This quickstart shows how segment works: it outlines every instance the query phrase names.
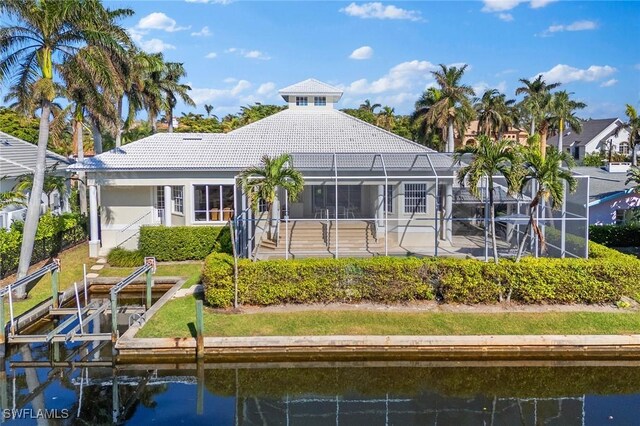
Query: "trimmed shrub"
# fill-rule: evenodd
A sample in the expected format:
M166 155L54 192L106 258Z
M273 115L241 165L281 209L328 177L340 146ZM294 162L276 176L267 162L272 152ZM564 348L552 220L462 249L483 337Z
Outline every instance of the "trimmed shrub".
M591 225L589 228L589 235L591 240L608 247L640 247L640 224L634 223L635 224L623 225Z
M462 303L496 303L509 295L512 301L522 303L614 303L624 295L637 295L640 287L638 276L640 260L596 245L593 259L572 259L526 258L517 263L506 258L497 265L472 259L430 258L399 258L381 257L362 259L321 259L281 260L254 262L243 259L239 260L238 294L240 304L265 305L288 303L374 302L392 303L439 299L445 302ZM206 257L203 275L206 301L213 307L230 307L233 301L233 259L230 255L216 253Z
M201 226L179 226L175 227L153 226L141 226L138 247L143 256L153 256L159 261L203 260L207 256L213 252L232 252L231 247L230 233L227 227Z
M144 256L140 250L127 250L123 248L117 247L110 251L107 257L107 261L111 266L118 267L133 267L142 266L144 263Z

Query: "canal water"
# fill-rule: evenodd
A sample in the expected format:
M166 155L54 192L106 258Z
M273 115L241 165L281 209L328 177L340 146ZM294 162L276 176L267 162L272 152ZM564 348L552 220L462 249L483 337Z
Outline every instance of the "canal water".
M581 365L529 366L496 365L489 363L349 363L213 364L155 364L143 361L134 365L110 365L111 348L78 343L60 347L54 355L54 348L44 344L22 345L7 354L4 374L0 374L0 395L4 420L17 424L58 425L65 424L198 425L449 425L640 425L640 367L615 364L597 366ZM38 418L38 413L47 413L52 419Z

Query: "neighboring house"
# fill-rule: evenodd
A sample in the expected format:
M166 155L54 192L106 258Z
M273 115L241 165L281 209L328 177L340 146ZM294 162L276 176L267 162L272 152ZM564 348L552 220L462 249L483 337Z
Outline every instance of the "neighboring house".
M479 124L477 120L474 120L469 123L461 140L459 136L456 136L455 141L456 148L469 144L474 144L479 136L478 129ZM502 138L519 142L521 144L525 144L529 135L526 130L514 127L510 127L507 131L502 133Z
M101 154L69 167L71 171L87 171L90 200L91 256L103 255L115 247L135 248L140 225L222 225L235 218L240 254L260 258L299 256L363 256L412 253L430 255L486 256L488 252L484 220L484 202L471 196L467 189L459 186L455 177L458 168L449 154L439 153L334 109L342 95L342 90L310 78L281 90L281 95L288 105L288 109L228 133L203 134L169 133L156 134ZM254 215L237 177L245 169L259 164L264 155L274 156L289 152L293 158L292 166L304 175L305 187L298 200L289 202L281 190L276 207L275 241L266 241L264 206ZM526 227L527 198L515 199L501 190L499 179L497 199L506 214L500 227L502 233L501 250L513 250L517 244L516 227ZM587 198L575 204L585 206Z
M37 146L8 134L0 132L0 192L11 192L21 176L35 172ZM26 212L26 207L17 205L11 205L0 210L0 228L8 229L14 220L23 220ZM46 159L46 168L58 167L57 173L66 174L65 168L71 163L68 159L53 152L47 150ZM63 204L65 200L61 200L61 195L56 192L49 199L49 205L47 205L47 198L43 193L42 202L42 211L44 212L49 209L55 210L64 208Z
M608 118L604 119L591 119L582 121L582 131L578 133L571 129L566 129L563 138L563 147L565 151L572 155L575 160L582 161L586 154L603 153L606 155L610 152L626 155L630 155L629 138L629 131L624 125L623 121L617 118ZM558 143L558 135L554 135L547 140L547 145L557 147Z
M633 218L640 219L640 194L633 192L633 184L624 185L627 178L625 172L611 173L604 169L593 167L576 167L574 170L578 173L589 176L590 195L589 200L589 223L598 225L617 224L621 224Z

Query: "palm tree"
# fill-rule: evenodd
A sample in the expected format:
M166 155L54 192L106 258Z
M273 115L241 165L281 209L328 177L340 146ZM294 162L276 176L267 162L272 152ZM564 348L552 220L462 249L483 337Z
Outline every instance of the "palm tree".
M498 256L495 225L494 182L494 176L501 175L506 179L508 193L516 193L519 189L519 179L518 175L519 163L518 151L514 142L507 140L494 141L486 135L481 135L475 145L466 145L455 151L454 158L455 164L460 164L464 155L470 154L472 157L468 164L460 168L457 174L458 183L468 186L469 192L477 198L481 198L480 184L483 178L487 180L490 214L490 222L494 261L498 263Z
M186 71L182 63L166 62L162 73L162 77L160 81L160 89L164 95L166 100L166 109L168 124L168 132L173 132L173 111L177 104L177 97L181 98L184 103L194 107L195 103L187 93L192 89L189 85L179 83L181 78L186 77Z
M524 85L516 89L515 95L526 94L523 103L531 116L530 137L536 132L536 120L541 111L544 110L544 95L549 93L552 90L560 86L560 83L547 84L543 79L542 73L533 80L523 79L518 80Z
M550 107L552 116L551 119L557 125L558 135L558 142L557 151L563 151L563 135L566 123L576 132L579 133L582 131L582 124L580 119L575 116L575 110L585 108L586 104L582 102L574 101L570 99L570 93L564 91L560 91L553 94Z
M384 106L378 115L376 119L376 125L390 131L394 124L395 120L395 109L389 106Z
M268 214L267 218L268 228L268 238L274 241L275 237L272 231L274 219L277 220L280 218L274 218L275 213L274 205L277 199L277 192L278 188L282 188L286 190L290 200L295 200L303 190L304 186L304 178L300 172L291 167L292 157L288 154L282 154L276 157L262 156L261 165L252 167L246 169L240 174L243 190L247 195L252 206L256 211L261 200L266 204Z
M50 204L50 198L53 193L56 192L62 197L66 190L64 177L59 175L55 175L56 166L46 169L42 192L46 197L48 207ZM34 174L28 173L17 177L17 181L13 188L14 192L19 193L32 192L34 178Z
M210 117L211 113L212 112L214 108L213 105L211 105L205 104L204 107L207 114L207 117Z
M11 81L13 86L24 86L32 85L35 101L40 107L40 126L33 184L26 217L17 275L19 279L26 275L31 259L39 217L41 198L45 174L45 159L49 133L49 123L51 112L51 106L56 95L54 76L59 65L84 45L116 46L117 42L111 35L96 31L99 22L107 21L108 13L99 0L58 1L18 0L3 0L0 4L0 12L16 20L18 24L0 27L0 81ZM20 290L18 296L24 296L24 290Z
M627 179L625 183L626 186L630 183L634 183L635 187L634 186L634 191L639 194L640 194L640 167L635 166L630 168L627 172Z
M440 104L442 97L442 92L435 87L431 87L423 92L419 99L415 102L415 109L410 118L412 123L417 125L418 135L418 140L425 145L438 151L443 149L442 143L445 138L446 116L440 113L435 106Z
M570 191L575 191L577 183L570 170L574 164L573 158L565 152L550 149L546 156L535 147L539 144L539 135L530 136L529 146L523 149L523 174L520 187L524 188L529 182L536 181L537 189L529 205L529 220L518 251L516 261L520 260L523 252L527 236L532 228L543 249L545 243L544 236L538 225L536 215L536 209L539 204L551 202L551 208L555 209L562 205L565 194L565 183ZM563 163L567 165L566 169L561 167Z
M454 152L454 128L457 127L459 132L464 135L464 130L475 114L469 98L475 95L472 87L460 83L467 67L467 65L458 68L454 66L449 67L440 63L440 69L432 72L441 93L441 99L432 106L433 114L437 114L440 117L439 122L446 122L446 134L447 144L446 148L447 152Z
M26 199L25 195L21 192L17 191L10 191L6 192L0 192L0 211L6 207L13 205L26 206Z
M365 110L375 114L375 110L378 108L381 108L381 104L377 103L373 104L372 105L369 99L366 99L361 105L360 103L359 109Z
M625 113L628 118L628 122L625 124L628 126L629 134L629 147L631 154L631 160L633 166L637 166L637 156L636 152L637 148L640 143L640 117L635 109L632 105L628 104L626 106Z
M501 139L501 133L508 130L514 123L511 108L515 103L515 100L506 100L506 96L502 94L496 89L490 89L485 91L481 98L476 99L474 107L477 116L478 124L478 133Z

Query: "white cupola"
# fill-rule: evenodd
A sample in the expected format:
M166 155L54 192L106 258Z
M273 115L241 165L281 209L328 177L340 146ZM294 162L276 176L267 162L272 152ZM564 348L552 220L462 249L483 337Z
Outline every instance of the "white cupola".
M334 104L338 102L343 94L342 90L330 85L314 79L308 79L282 89L278 92L289 105L289 108L333 108Z

